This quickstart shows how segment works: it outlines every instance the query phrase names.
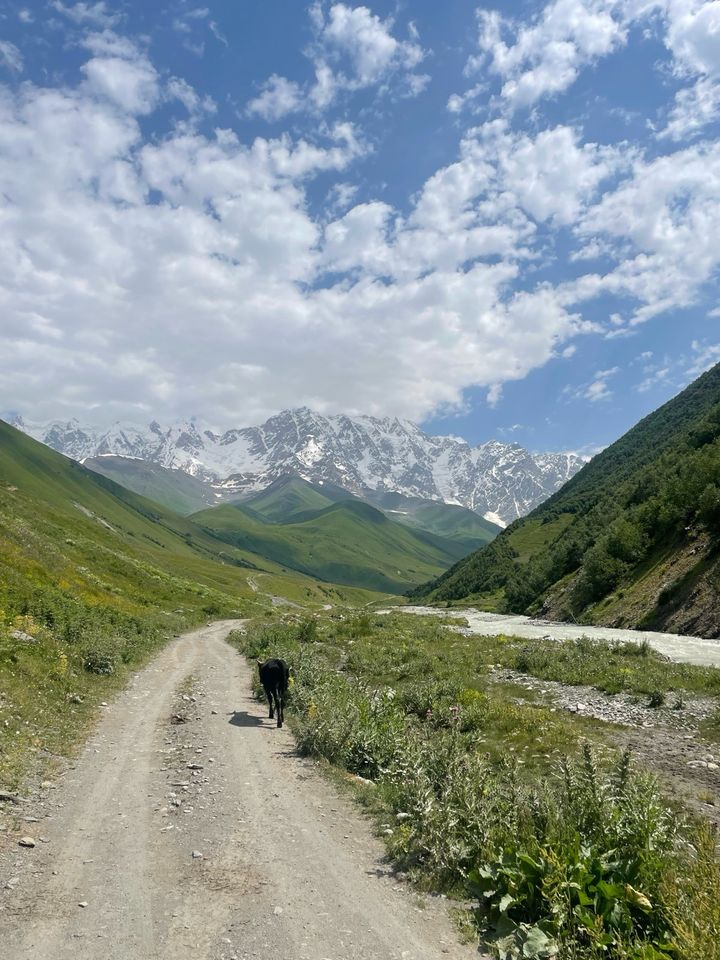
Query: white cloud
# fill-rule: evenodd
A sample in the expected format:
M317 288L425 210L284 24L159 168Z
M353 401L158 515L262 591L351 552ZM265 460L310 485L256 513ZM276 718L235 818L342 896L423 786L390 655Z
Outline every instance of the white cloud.
M358 190L357 185L347 182L334 183L328 194L326 201L329 209L335 213L346 210L350 205Z
M181 102L188 112L192 119L197 119L203 115L215 113L218 108L210 96L201 97L193 87L182 78L172 77L167 83L165 88L166 96L170 99L175 99Z
M719 116L719 97L714 81L720 77L720 0L552 0L525 23L504 16L497 10L478 9L478 52L469 58L465 72L469 76L481 70L500 79L500 100L507 109L531 107L542 98L562 94L575 82L581 70L627 44L630 27L643 23L649 35L660 25L665 45L671 56L671 66L676 78L689 83L678 91L666 125L659 135L679 139L696 132ZM477 96L481 83L462 94L453 94L447 104L454 113Z
M0 40L0 63L7 67L14 72L21 72L23 69L23 57L19 50L15 45L8 41L4 41Z
M709 344L699 341L693 341L691 345L693 353L689 364L684 372L687 379L692 379L698 376L720 361L720 343L713 344Z
M314 41L307 54L312 61L315 73L315 82L304 86L275 73L265 82L259 96L250 102L248 110L272 121L302 109L322 111L329 107L342 91L351 92L375 86L383 93L391 89L401 97L415 97L425 89L430 80L428 75L413 72L427 54L417 42L417 29L410 30L413 40L399 40L392 34L393 20L382 20L365 6L351 7L344 3L333 3L326 14L322 2L316 0L310 8L309 13L315 34Z
M300 86L296 83L274 73L264 84L259 95L248 103L247 111L251 114L257 114L269 121L275 121L291 113L298 111L303 106L303 96Z
M668 138L677 141L690 139L701 132L706 125L716 120L720 114L720 85L707 77L701 77L692 85L678 91L665 128L659 134L659 138Z
M610 399L613 395L613 391L609 387L608 381L612 378L619 372L620 368L616 366L603 370L596 371L596 372L591 380L577 387L566 387L563 392L565 395L575 399L584 399L593 403Z
M185 128L145 142L136 115L170 93L155 81L143 85L131 70L121 91L93 67L78 89L43 89L30 84L0 97L0 193L7 198L0 247L0 312L4 342L0 365L1 405L44 415L83 412L101 403L103 417L206 413L222 423L252 422L280 407L306 403L319 409L424 416L434 409L460 406L466 386L485 386L496 403L504 380L521 378L555 354L562 343L588 328L548 286L513 293L517 250L532 234L532 226L495 179L492 163L471 139L458 162L427 181L407 219L378 201L359 204L325 227L309 213L306 186L319 173L335 175L347 201L347 169L367 149L349 124L339 124L314 142L281 137L245 144L230 130L218 130L211 138ZM117 53L117 43L105 36L90 62L120 60L135 71L142 59L105 55L108 43ZM192 101L188 88L176 84L172 89ZM345 271L339 278L328 273L332 264Z
M128 60L118 57L95 57L86 63L82 68L86 78L86 84L92 93L102 95L125 111L135 114L145 114L151 112L159 100L160 92L158 74L150 63L144 59Z
M53 0L51 7L79 25L90 24L94 26L113 27L120 19L120 15L112 13L108 10L108 5L104 2L89 3L83 2L72 4L65 4L58 0Z
M552 0L529 24L517 25L496 11L478 10L480 53L469 62L469 73L487 64L488 70L502 78L502 97L513 107L530 106L542 97L559 93L572 84L583 66L609 53L625 41L626 31L620 19L614 14L619 4L610 0Z
M615 189L608 192L581 217L577 230L580 236L592 240L599 235L609 244L618 265L603 277L589 275L567 286L580 300L606 292L633 297L641 303L635 313L635 323L644 320L665 310L691 305L720 265L720 248L717 243L717 225L720 221L720 143L704 143L650 161L637 157L633 160L632 174Z
M365 6L352 8L343 3L335 3L330 8L327 18L322 15L315 21L322 24L319 30L319 42L325 49L341 56L346 55L351 63L354 82L362 88L379 82L395 69L411 70L423 60L424 52L418 43L407 41L399 41L391 33L393 21L382 21Z

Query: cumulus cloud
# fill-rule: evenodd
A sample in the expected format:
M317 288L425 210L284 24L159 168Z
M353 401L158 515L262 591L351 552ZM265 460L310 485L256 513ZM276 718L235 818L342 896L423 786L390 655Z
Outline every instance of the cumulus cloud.
M501 96L513 107L530 106L542 97L559 93L572 84L583 66L609 53L625 41L626 29L616 12L620 4L607 0L552 0L529 24L518 24L504 17L498 11L478 10L479 33L478 40L479 53L472 57L467 68L470 73L485 65L502 80Z
M304 101L304 97L300 85L274 73L263 85L260 94L249 102L247 109L250 114L257 114L269 121L275 121L302 108Z
M487 201L490 163L468 146L457 168L440 172L424 186L408 219L378 201L356 205L326 227L309 214L306 187L320 173L337 175L339 195L350 201L346 170L367 149L352 126L340 123L313 141L284 136L244 143L229 129L209 136L179 128L159 139L144 140L138 120L156 97L157 78L135 58L120 92L108 74L91 67L77 89L47 89L28 84L0 97L0 193L4 198L0 262L4 348L0 364L0 390L5 405L47 415L85 411L102 400L104 416L203 412L224 423L251 422L282 406L304 403L320 408L422 416L439 407L458 405L468 384L486 385L496 400L502 380L521 377L585 327L580 317L565 307L552 288L513 292L515 239L532 231L527 218L510 204L498 226L497 200ZM112 40L105 38L92 47L101 55ZM386 254L397 276L388 280ZM92 55L90 62L124 58ZM328 274L333 263L342 276Z
M720 249L716 241L720 210L720 142L696 145L650 161L638 156L633 162L631 175L587 210L576 226L578 234L591 240L599 236L608 243L607 252L613 251L618 265L604 276L586 276L570 286L579 299L596 296L601 292L628 295L641 303L634 315L634 322L643 321L665 310L689 305L695 302L703 286L714 274L720 264Z
M142 58L129 60L118 57L96 57L87 62L82 68L86 78L86 84L92 94L102 96L113 102L123 110L133 114L146 114L152 111L159 99L159 81L158 74L150 63Z
M364 175L353 166L371 150L361 131L350 123L313 123L304 137L287 133L245 141L230 128L204 133L199 123L156 124L152 113L172 99L183 104L192 120L215 110L188 82L158 70L143 48L105 27L82 37L87 58L79 85L45 88L29 83L0 89L0 299L4 345L0 361L0 406L47 415L82 413L102 399L106 416L201 414L228 425L255 421L284 406L306 404L320 410L396 414L419 419L437 409L461 408L467 387L483 387L489 404L501 404L503 383L523 377L555 356L570 356L578 336L603 331L624 335L630 324L697 301L720 265L716 227L720 219L720 145L699 142L664 156L647 156L625 144L607 145L583 141L582 131L565 124L519 128L507 119L490 120L464 132L454 159L434 171L402 208L372 194ZM272 119L298 110L304 96L328 106L344 83L388 84L388 77L414 76L421 59L416 35L405 41L366 8L311 7L318 42L314 84L304 89L275 75L258 95L257 113ZM558 239L581 246L571 277L562 283L535 279ZM608 399L617 370L610 367L574 390L587 401ZM582 313L591 301L607 297L627 299L607 321L589 321ZM572 43L586 52L592 48L577 25ZM582 272L590 255L603 264L602 272ZM676 40L689 71L695 52ZM518 58L517 77L530 61Z
M499 101L508 110L532 107L543 98L562 94L575 82L581 70L626 45L631 27L642 24L650 34L658 24L670 58L670 67L676 79L682 82L659 136L679 140L696 133L720 116L720 95L716 82L720 78L720 2L716 0L552 0L526 21L518 21L495 10L478 9L478 50L469 59L464 72L470 77L481 70L500 81ZM485 89L481 82L462 93L451 94L447 109L457 114Z
M344 3L332 3L326 14L324 4L317 0L310 8L309 13L314 32L313 42L307 54L313 63L316 81L303 86L285 77L275 74L265 81L258 96L248 104L248 113L260 115L271 122L301 110L326 110L342 91L351 92L375 86L384 93L394 80L394 90L399 96L414 97L424 90L431 77L413 72L427 54L417 42L417 30L413 27L410 40L399 40L393 33L394 22L390 19L382 20L366 6L352 7Z

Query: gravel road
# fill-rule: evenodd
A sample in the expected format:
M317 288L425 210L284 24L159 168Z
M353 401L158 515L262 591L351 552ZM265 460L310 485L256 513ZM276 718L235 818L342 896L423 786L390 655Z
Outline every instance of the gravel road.
M549 636L555 639L575 639L583 636L598 640L647 642L661 653L673 660L701 665L720 666L720 640L705 639L666 633L584 625L531 619L527 616L494 614L471 609L446 609L411 605L393 608L393 612L450 617L454 616L467 618L469 633L482 636L496 636L502 634L531 639L541 639Z
M383 861L383 847L354 807L320 776L312 762L297 757L290 731L277 729L251 695L249 666L224 640L234 623L226 621L189 633L170 644L108 708L79 758L59 779L20 807L19 822L0 848L0 939L3 954L16 960L186 960L250 960L433 960L478 957L474 947L459 945L443 899L419 900L406 885L394 879ZM25 835L36 841L34 848L18 845Z

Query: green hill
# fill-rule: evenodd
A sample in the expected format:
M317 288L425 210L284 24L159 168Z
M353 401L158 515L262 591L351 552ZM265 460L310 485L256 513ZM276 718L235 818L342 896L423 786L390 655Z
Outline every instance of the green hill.
M209 533L241 549L265 556L283 565L321 579L395 593L400 593L445 569L465 552L462 545L422 531L414 531L390 520L380 511L361 501L350 500L332 504L320 510L305 512L289 522L268 522L255 511L257 500L246 504L228 504L195 514L192 519Z
M248 571L261 571L275 578L282 578L282 568L266 558L217 539L196 524L57 453L0 420L0 609L14 611L18 604L9 597L11 583L27 595L24 605L31 611L33 590L41 583L62 583L66 594L138 613L153 609L180 608L195 611L196 618L223 611L242 609L242 600L259 601L247 583ZM288 588L292 595L301 581L306 589L312 582L289 575Z
M127 489L156 502L181 515L186 516L216 503L217 499L210 485L180 470L170 469L146 461L118 456L102 456L85 460L83 464L86 468L113 480Z
M365 501L385 513L391 520L409 527L457 542L465 554L491 541L502 529L470 510L460 506L406 496L396 492L367 491L360 497L332 484L314 484L296 476L287 476L279 479L263 491L243 500L241 504L275 523L308 518L310 513L339 502Z
M515 522L488 546L461 561L441 577L415 591L414 598L441 601L474 598L478 603L512 612L530 612L557 619L575 618L581 621L665 629L708 636L720 636L720 368L718 364L593 459L559 491L527 517Z
M193 523L62 456L0 421L0 714L0 785L12 788L28 774L28 762L69 752L92 718L94 706L121 685L128 671L135 668L175 631L211 618L263 614L279 602L296 601L312 605L366 603L377 595L318 582L242 548L219 540Z
M478 514L464 507L442 502L410 497L394 492L368 494L368 499L397 522L447 538L454 540L463 546L467 552L475 550L491 541L501 531L500 527L488 521Z
M340 497L336 494L327 495L321 486L310 483L297 476L288 475L281 477L261 492L257 493L242 501L242 506L251 508L253 512L272 522L286 522L306 513L323 509L343 499L352 499L352 495L344 491L340 491Z

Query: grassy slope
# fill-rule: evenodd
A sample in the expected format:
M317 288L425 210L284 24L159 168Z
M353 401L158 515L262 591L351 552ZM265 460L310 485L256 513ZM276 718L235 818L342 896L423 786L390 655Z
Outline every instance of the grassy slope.
M311 484L298 477L288 476L277 480L264 490L255 494L242 502L244 507L249 507L255 513L272 522L286 522L292 520L305 513L323 509L333 505L337 500L336 496L327 496L319 486ZM352 494L346 493L341 499L352 499Z
M273 524L263 522L240 505L221 506L195 514L193 520L215 535L236 546L262 554L286 566L323 579L397 593L424 579L430 570L437 572L451 563L463 550L462 546L420 531L412 531L390 520L378 510L358 501L345 501L309 514L305 513L299 521Z
M363 500L382 510L393 520L411 528L455 541L463 548L457 555L464 555L490 542L501 529L472 511L459 506L404 496L398 493L368 492L362 499L333 484L310 483L299 476L280 477L264 490L236 501L260 517L275 523L304 519L313 512L347 500ZM157 465L129 458L103 456L86 461L85 466L115 481L131 491L147 497L177 513L186 516L221 503L210 486L178 470L170 470Z
M338 487L328 484L313 484L298 477L282 477L262 492L244 500L243 504L273 522L306 519L310 513L343 501L363 500L385 513L389 519L414 529L456 541L467 553L489 542L500 532L500 528L472 511L460 506L405 496L400 493L369 491L362 497L357 497Z
M720 402L720 366L716 366L602 452L552 497L525 518L515 522L489 546L467 558L433 582L416 592L416 597L434 600L493 599L506 609L518 611L543 609L544 614L559 617L571 615L589 620L630 625L641 624L717 636L720 631L716 600L720 569L717 560L717 528L702 504L720 477L716 464L720 451L717 413ZM605 567L607 584L599 583Z
M379 499L373 498L373 502L384 511L394 520L416 529L424 530L456 541L464 546L467 551L475 550L491 541L500 532L501 528L472 511L461 506L409 497L394 493L385 493Z
M54 452L0 421L0 787L15 786L27 773L30 759L66 753L86 728L96 703L121 684L128 670L138 665L177 630L212 617L258 614L271 608L270 593L311 604L366 602L375 596L348 588L342 591L294 573L289 574L276 564L216 540L189 521L175 515ZM12 636L14 630L20 630L33 641Z
M183 516L196 512L216 503L214 492L206 483L179 470L172 470L149 462L118 456L104 456L85 460L84 467L113 480L127 489L156 502Z

